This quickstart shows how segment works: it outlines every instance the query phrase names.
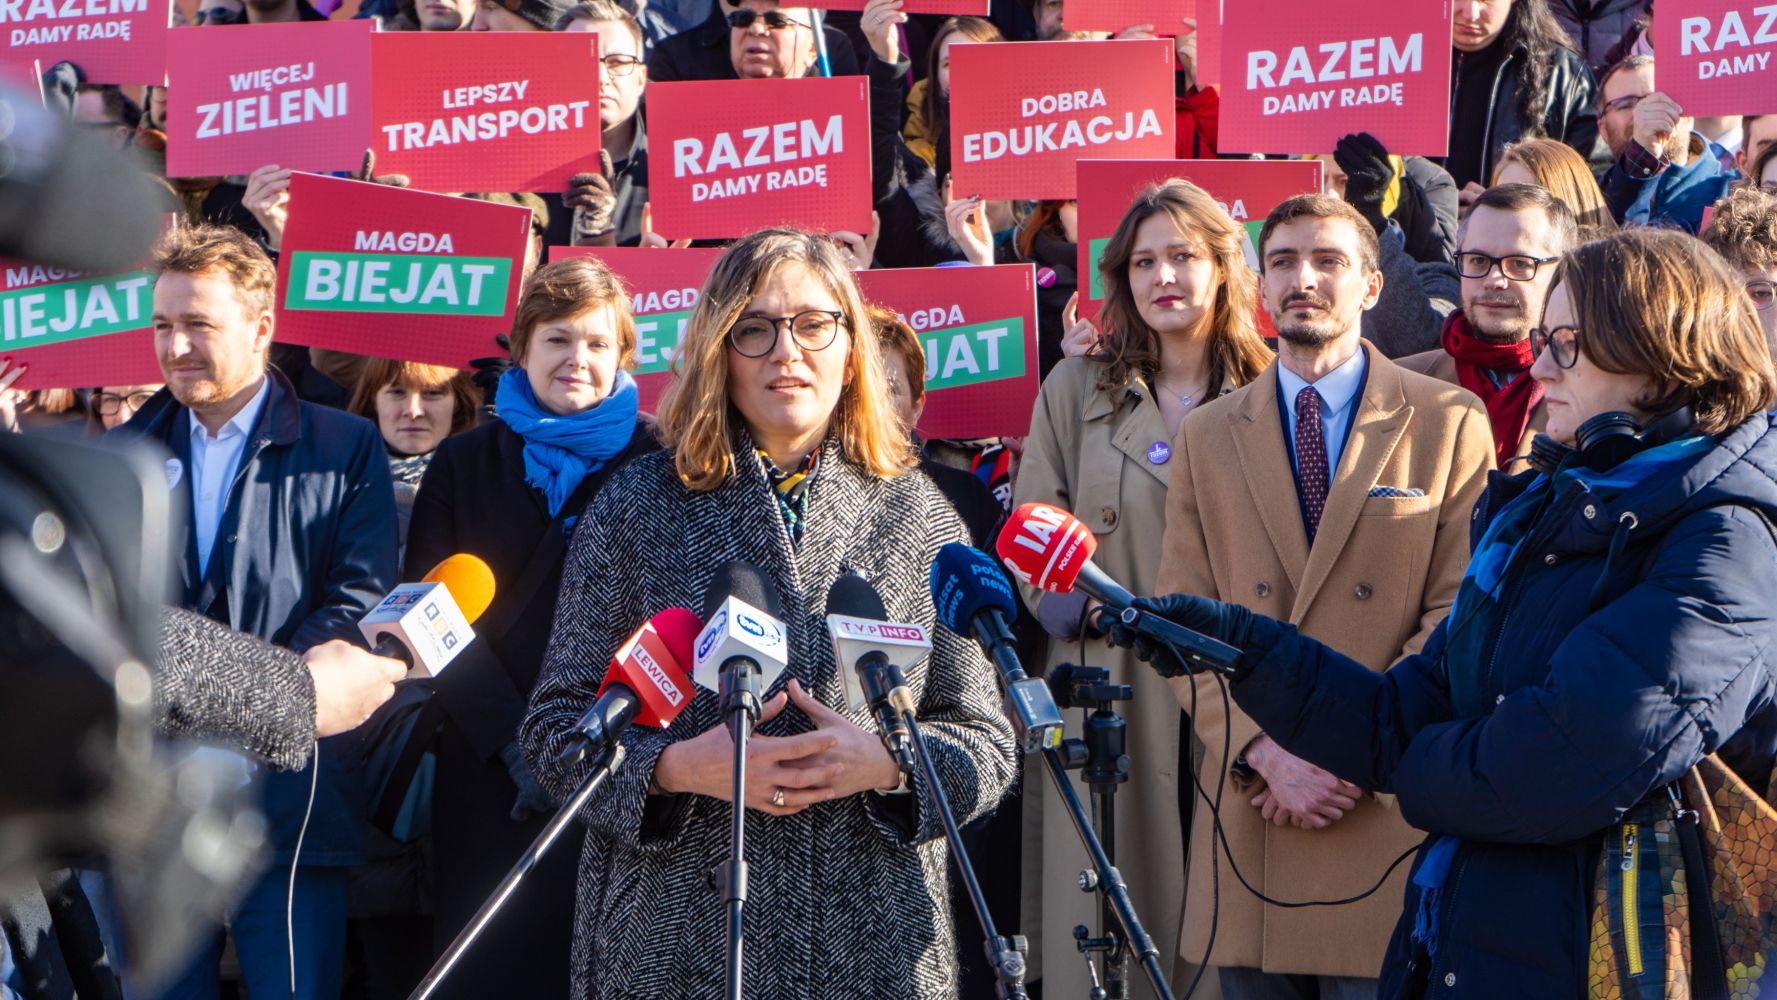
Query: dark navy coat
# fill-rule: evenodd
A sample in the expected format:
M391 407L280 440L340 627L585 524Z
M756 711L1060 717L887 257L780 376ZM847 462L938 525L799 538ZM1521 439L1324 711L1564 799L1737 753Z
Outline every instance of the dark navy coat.
M1602 831L1714 751L1763 790L1777 745L1777 541L1757 510L1777 518L1777 421L1761 415L1723 434L1707 451L1630 486L1608 503L1579 483L1569 483L1526 531L1519 556L1500 580L1493 635L1478 644L1452 641L1462 622L1447 620L1418 654L1378 675L1271 619L1255 618L1242 666L1251 671L1231 685L1234 698L1281 746L1365 788L1396 794L1403 816L1418 829L1461 840L1442 890L1436 955L1415 955L1410 935L1420 895L1411 883L1382 974L1381 996L1576 997L1585 995L1592 883ZM1454 708L1445 650L1477 650L1486 714L1462 719ZM1614 598L1591 612L1588 598L1604 570L1611 537L1632 513L1633 527L1610 572L1629 574ZM1534 474L1493 481L1476 511L1477 534Z
M272 366L265 402L247 441L216 537L210 575L197 567L195 542L190 530L191 476L182 474L174 488L174 504L185 512L173 550L182 554L176 588L181 606L216 617L235 629L300 652L334 638L363 643L356 623L396 584L397 536L392 483L385 448L375 427L360 417L299 400L285 375ZM343 748L331 739L320 744L321 769L313 811L302 847L302 864L347 865L363 861L365 821L361 794ZM259 775L276 863L290 862L309 796L311 777L307 769ZM188 470L191 420L189 412L163 388L115 435L141 435L157 440Z

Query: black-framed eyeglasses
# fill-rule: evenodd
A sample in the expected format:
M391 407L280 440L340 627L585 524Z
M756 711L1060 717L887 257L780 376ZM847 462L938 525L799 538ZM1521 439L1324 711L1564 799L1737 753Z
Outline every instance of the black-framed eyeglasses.
M800 23L780 10L771 10L760 13L747 8L743 8L727 14L726 21L731 28L746 31L758 20L763 20L767 28L772 31L780 31L796 26Z
M111 393L101 392L94 395L94 407L100 416L113 416L118 414L123 406L127 404L131 412L138 410L155 394L151 391L136 391L125 396Z
M1550 353L1556 366L1564 370L1573 368L1578 356L1577 327L1572 325L1563 325L1552 328L1536 327L1529 330L1529 339L1533 354L1539 357L1546 351Z
M1539 258L1527 255L1510 255L1496 257L1476 252L1463 252L1458 254L1457 265L1459 273L1464 279L1485 279L1497 266L1507 279L1521 282L1534 280L1537 274L1543 266L1558 261L1559 257Z
M623 55L608 55L600 59L607 74L614 78L625 78L632 75L645 64L644 60L633 56Z
M1647 95L1626 95L1610 101L1604 105L1605 112L1632 111Z
M1756 279L1745 282L1745 290L1757 310L1762 312L1771 309L1777 302L1777 282L1766 279Z
M728 335L731 346L744 357L757 358L769 355L778 343L780 327L787 326L799 348L806 351L820 351L831 345L845 320L843 312L827 310L806 310L790 316L744 316L730 328Z

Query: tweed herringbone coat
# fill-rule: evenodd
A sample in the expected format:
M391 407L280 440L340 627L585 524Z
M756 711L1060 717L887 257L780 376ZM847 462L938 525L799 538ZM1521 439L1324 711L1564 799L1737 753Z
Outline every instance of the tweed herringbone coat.
M583 514L567 560L551 644L520 735L530 764L550 794L565 798L583 772L556 763L570 727L593 701L611 654L632 631L667 607L700 610L716 568L740 558L762 569L780 589L791 663L766 696L796 678L827 705L846 711L825 618L825 592L845 568L861 573L880 591L891 620L924 624L932 632L933 650L907 677L951 805L963 823L995 806L1016 775L1017 754L991 669L975 644L937 627L927 580L937 548L969 537L953 510L922 472L878 479L847 462L829 438L807 497L806 537L794 548L750 442L741 434L735 448L735 473L715 491L691 492L677 479L670 452L644 456L614 475ZM762 1000L955 998L957 970L941 824L911 796L868 792L781 817L751 812L747 824L750 895L746 911L745 996ZM628 758L581 813L588 830L580 860L572 976L575 998L704 999L722 994L725 947L724 905L706 877L729 853L730 805L700 795L647 796L650 777L664 747L721 725L715 693L702 690L666 731L631 728L622 739ZM782 737L814 728L793 704L758 731ZM867 709L847 715L863 729L876 731Z

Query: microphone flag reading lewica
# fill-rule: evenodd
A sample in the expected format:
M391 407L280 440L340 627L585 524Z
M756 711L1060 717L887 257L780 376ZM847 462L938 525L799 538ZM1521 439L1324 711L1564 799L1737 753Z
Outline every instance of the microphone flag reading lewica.
M1678 103L1686 116L1755 115L1777 113L1777 4L1769 0L1662 0L1655 12L1652 36L1661 39L1658 73L1659 88Z
M531 211L521 207L300 173L291 178L289 219L279 258L279 308L275 336L278 341L394 359L467 369L469 360L500 353L494 337L511 329L531 225Z
M856 272L860 290L866 299L893 309L916 333L925 354L926 402L916 429L927 438L964 438L1018 436L1028 433L1032 409L1039 388L1034 268L1028 264L994 266L873 270Z
M1222 88L1219 153L1311 154L1332 153L1339 138L1349 133L1370 132L1394 155L1445 156L1448 150L1452 53L1450 4L1446 0L1328 5L1322 0L1270 0L1223 4L1220 35Z
M26 369L11 388L18 390L152 384L163 380L155 354L151 324L154 278L145 266L122 273L100 275L48 267L24 261L0 258L0 358Z
M1174 45L1170 39L994 43L959 43L951 46L951 155L954 197L1067 200L1075 197L1075 164L1077 160L1108 158L1169 158L1175 153Z
M1279 203L1299 194L1320 192L1324 165L1318 160L1274 161L1230 160L1082 160L1078 165L1078 274L1088 279L1080 283L1079 315L1083 318L1096 317L1106 293L1098 266L1108 242L1136 197L1149 186L1176 179L1189 181L1209 193L1241 229L1249 265L1258 270L1257 243L1266 216Z
M0 0L0 31L4 31L6 60L37 61L47 68L65 60L78 66L89 84L162 84L167 80L168 46L173 6L172 0Z
M635 376L641 411L653 413L673 376L671 366L710 269L723 251L714 248L550 247L548 258L552 261L583 257L598 259L615 273L629 293L636 334Z
M206 177L245 174L271 163L292 170L331 171L357 168L371 142L371 22L367 20L231 26L226 36L211 30L180 30L169 40L167 173L173 177Z
M825 232L843 230L865 235L871 228L871 159L867 78L849 77L660 83L648 87L649 132L657 137L650 149L649 194L656 231L670 238L730 238L771 226L794 226Z
M372 38L373 136L377 173L407 175L413 187L440 192L562 192L574 174L599 171L599 101L601 68L593 32L389 32Z

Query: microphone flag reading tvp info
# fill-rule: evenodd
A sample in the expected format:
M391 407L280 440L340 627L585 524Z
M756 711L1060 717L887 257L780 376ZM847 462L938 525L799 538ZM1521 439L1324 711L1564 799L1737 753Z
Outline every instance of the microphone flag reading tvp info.
M481 558L460 552L440 562L420 582L396 586L360 623L361 632L377 654L407 662L410 678L437 676L475 636L470 626L491 604L496 589L492 571Z
M920 625L887 621L887 612L874 588L861 577L848 573L840 576L828 593L826 621L834 647L836 664L845 688L848 706L852 710L864 709L869 701L856 669L866 656L875 654L903 670L911 669L925 658L931 647L931 635Z

